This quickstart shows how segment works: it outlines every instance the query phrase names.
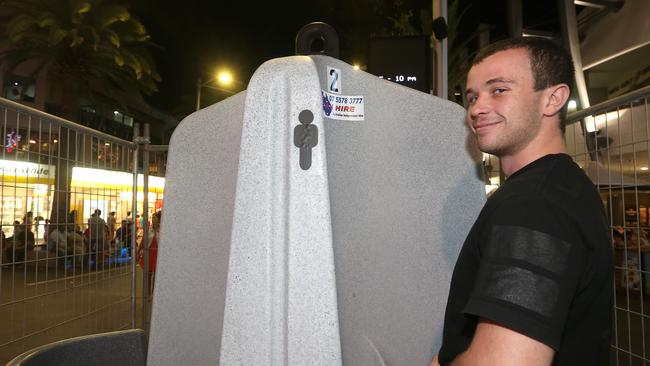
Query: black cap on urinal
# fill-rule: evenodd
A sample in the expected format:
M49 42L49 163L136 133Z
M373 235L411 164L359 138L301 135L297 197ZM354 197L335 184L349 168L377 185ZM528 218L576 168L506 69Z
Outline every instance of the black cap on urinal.
M295 49L296 55L325 55L337 58L339 57L339 40L338 35L334 28L327 24L322 22L312 22L302 27L297 34L295 42Z

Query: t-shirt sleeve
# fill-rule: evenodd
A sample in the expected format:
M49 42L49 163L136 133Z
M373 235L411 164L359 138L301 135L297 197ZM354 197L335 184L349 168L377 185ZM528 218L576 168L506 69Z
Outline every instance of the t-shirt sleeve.
M546 202L532 199L508 202L495 209L487 225L481 230L480 265L471 295L464 309L465 313L485 318L546 344L557 351L559 347L570 305L585 264L584 244L578 231L567 216Z

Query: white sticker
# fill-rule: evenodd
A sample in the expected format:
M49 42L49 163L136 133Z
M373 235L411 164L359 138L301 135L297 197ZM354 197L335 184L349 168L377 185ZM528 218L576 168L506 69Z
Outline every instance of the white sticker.
M332 93L341 94L341 73L340 69L327 66L327 84L328 92Z
M358 121L364 121L364 96L347 96L329 93L325 91L322 91L323 112L326 117L337 120Z

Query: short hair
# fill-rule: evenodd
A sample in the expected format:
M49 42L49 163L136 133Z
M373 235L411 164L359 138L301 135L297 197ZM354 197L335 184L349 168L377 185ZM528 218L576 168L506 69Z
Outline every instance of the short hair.
M539 91L554 85L565 84L570 87L573 83L574 79L574 65L571 57L564 47L549 39L537 37L518 37L498 41L487 46L479 51L472 62L472 66L479 64L488 57L500 52L512 49L524 49L528 52L534 84L534 90ZM560 111L560 127L563 133L565 131L567 107L567 102Z

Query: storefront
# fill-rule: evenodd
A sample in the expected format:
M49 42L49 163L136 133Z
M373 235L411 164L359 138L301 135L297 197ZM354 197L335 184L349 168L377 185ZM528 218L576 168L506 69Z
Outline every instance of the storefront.
M53 182L54 182L55 166L9 160L0 160L0 174L2 181L0 188L1 205L0 210L0 221L4 232L7 237L12 236L15 222L23 222L27 212L32 212L34 217L48 217L51 210ZM42 224L38 224L34 227L37 240L42 239L44 228Z
M95 209L101 209L104 220L109 212L116 212L116 218L118 223L123 219L127 218L128 213L132 210L133 184L133 177L131 173L88 168L74 167L72 171L71 194L70 208L80 213L79 218L86 222ZM148 183L148 212L151 214L162 207L164 184L165 179L161 177L149 176ZM138 175L137 191L138 213L143 212L144 191L144 179L143 174Z
M46 221L51 213L55 187L56 166L9 160L0 160L0 176L1 180L0 193L1 200L0 219L6 238L13 235L13 226L16 221L23 223L26 214L31 211L34 218L44 218L34 222L34 229L37 243L43 242ZM102 218L106 219L110 212L114 211L118 225L122 219L126 219L128 214L132 209L133 185L133 173L78 167L73 167L71 181L69 211L77 211L77 224L82 227L96 208L102 210ZM149 176L148 212L152 213L162 208L164 185L165 180L161 177ZM143 186L144 178L140 173L137 188L138 213L143 212L143 203L144 199Z

